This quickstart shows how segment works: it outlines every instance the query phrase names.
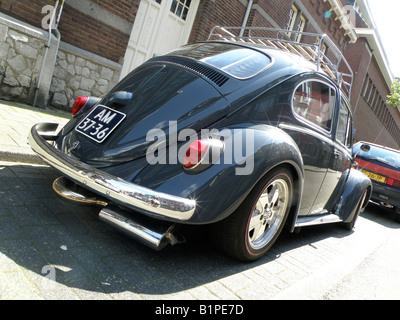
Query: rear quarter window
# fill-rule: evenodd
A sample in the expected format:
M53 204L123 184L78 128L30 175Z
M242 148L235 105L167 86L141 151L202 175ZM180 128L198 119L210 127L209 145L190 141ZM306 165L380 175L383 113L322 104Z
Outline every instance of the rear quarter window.
M336 94L334 88L324 83L315 80L311 80L301 83L295 90L292 101L293 110L296 116L329 132L332 128L332 121L335 108Z

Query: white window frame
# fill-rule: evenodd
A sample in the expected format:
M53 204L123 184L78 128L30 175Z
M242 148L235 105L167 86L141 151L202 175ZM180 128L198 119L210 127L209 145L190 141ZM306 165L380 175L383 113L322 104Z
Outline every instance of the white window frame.
M303 14L302 16L300 9L296 7L297 6L293 4L291 10L290 9L289 19L287 27L288 32L287 33L288 36L291 37L291 32L289 31L299 32L303 32L306 24L307 20ZM301 42L302 35L297 33L294 40L297 42ZM298 20L297 25L296 24L296 20L297 22Z
M288 25L286 30L293 31L294 26L296 21L299 10L295 5L292 5L292 7L290 11L290 15Z
M297 26L297 30L294 31L303 32L307 21L303 14L302 16L301 14L299 22ZM295 41L298 42L300 42L302 37L302 34L297 34Z

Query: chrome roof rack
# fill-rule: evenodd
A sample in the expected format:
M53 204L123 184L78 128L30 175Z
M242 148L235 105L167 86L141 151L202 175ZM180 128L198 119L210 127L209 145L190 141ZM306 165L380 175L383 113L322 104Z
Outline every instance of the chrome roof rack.
M303 32L272 28L256 27L225 27L217 26L212 29L208 39L210 41L221 41L240 42L266 46L286 51L298 55L315 64L318 72L324 72L334 80L342 90L349 100L350 98L354 75L352 69L339 48L334 43L326 34L320 34Z

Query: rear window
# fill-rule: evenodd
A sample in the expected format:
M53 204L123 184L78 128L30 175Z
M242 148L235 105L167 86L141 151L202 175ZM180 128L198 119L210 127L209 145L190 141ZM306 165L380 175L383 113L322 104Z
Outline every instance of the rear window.
M364 143L357 143L354 147L353 151L356 156L360 158L368 161L377 162L383 163L388 165L400 168L400 152L397 152L394 150L387 149L368 144ZM366 148L361 147L365 146Z
M243 79L249 78L254 76L258 73L267 68L271 63L271 59L266 55L255 50L239 46L221 43L200 43L186 46L173 52L173 54L178 56L192 58L217 68L236 78Z

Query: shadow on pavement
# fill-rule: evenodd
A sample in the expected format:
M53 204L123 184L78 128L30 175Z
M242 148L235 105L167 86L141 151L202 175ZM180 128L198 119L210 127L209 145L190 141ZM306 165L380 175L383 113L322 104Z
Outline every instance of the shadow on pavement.
M400 223L396 222L395 219L398 214L396 213L394 208L389 208L379 204L375 202L370 201L367 207L367 210L360 215L365 218L380 224L383 226L393 229L400 229Z
M274 246L261 260L250 264L238 263L217 250L207 241L202 228L190 228L190 242L156 252L134 241L98 220L97 215L98 209L68 204L57 198L51 187L52 182L58 175L53 169L43 166L0 164L0 252L21 267L30 271L30 277L39 289L44 278L54 277L56 282L74 289L105 293L121 293L126 292L154 297L184 291L249 270L258 270L269 273L273 277L273 268L281 256L301 247L309 246L311 254L317 252L313 244L329 238L342 238L348 236L352 233L336 225L329 225L305 228L298 234L283 233ZM231 288L233 284L225 283L226 287ZM0 266L1 271L7 271Z

